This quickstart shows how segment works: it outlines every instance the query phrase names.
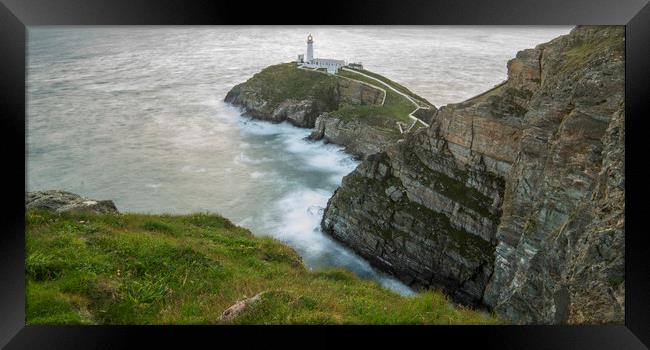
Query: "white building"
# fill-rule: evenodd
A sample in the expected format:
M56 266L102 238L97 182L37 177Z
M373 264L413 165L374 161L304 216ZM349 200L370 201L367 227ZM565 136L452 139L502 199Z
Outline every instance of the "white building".
M343 60L316 58L313 57L313 38L310 33L307 39L307 48L306 61L303 55L298 55L298 62L301 67L319 69L327 69L327 73L336 73L342 67L346 65L345 61Z
M348 64L348 67L354 69L363 70L363 66L361 62L353 62Z

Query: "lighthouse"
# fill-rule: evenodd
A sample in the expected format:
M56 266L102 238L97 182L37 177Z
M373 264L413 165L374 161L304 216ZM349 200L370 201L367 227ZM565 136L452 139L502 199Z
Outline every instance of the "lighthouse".
M307 62L311 62L313 59L313 38L311 34L309 34L307 38L307 55L306 60Z
M310 33L307 38L307 49L306 60L303 54L299 54L296 63L302 68L310 68L314 70L326 70L328 73L333 74L337 73L340 68L345 66L346 64L344 60L329 59L319 58L314 58L313 45L313 38Z

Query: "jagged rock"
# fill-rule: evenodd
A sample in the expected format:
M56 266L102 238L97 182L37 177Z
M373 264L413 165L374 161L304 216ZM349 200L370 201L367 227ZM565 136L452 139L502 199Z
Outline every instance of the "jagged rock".
M332 143L345 146L345 150L359 158L364 159L369 155L379 152L389 145L395 142L399 136L395 131L391 133L379 128L368 127L368 124L354 120L347 121L327 113L324 113L316 119L315 131L310 135L310 139L317 140L323 139Z
M43 209L53 211L59 213L70 212L109 213L119 213L116 207L112 200L93 200L85 198L73 193L57 190L49 190L45 191L26 192L26 209Z
M233 321L236 317L262 299L266 292L261 292L250 298L246 298L237 302L231 306L224 310L217 323L229 323Z
M389 196L392 201L397 202L403 197L403 193L400 189L395 186L390 186L390 187L386 189L385 193Z
M383 98L383 93L379 90L349 79L337 79L337 90L338 102L353 105L381 105Z
M508 81L467 101L441 107L433 117L430 128L406 135L404 139L384 147L384 151L367 157L354 172L348 175L328 203L322 222L323 230L346 244L380 268L415 286L442 288L458 302L472 304L482 303L492 308L504 319L518 323L622 323L624 306L624 124L624 27L579 26L569 34L520 53L508 63ZM405 196L396 202L389 198L394 188L404 189Z
M625 308L625 266L624 207L625 203L624 178L624 109L622 108L611 121L604 137L603 166L598 174L597 183L591 196L575 215L576 221L583 217L583 228L576 224L566 234L576 243L574 247L567 247L568 253L567 271L562 282L568 289L568 309L561 314L568 317L561 320L576 324L585 323L621 323L624 318Z
M475 200L462 204L458 197L466 198L463 191L469 190L461 179L469 176L465 173L451 174L443 173L448 169L443 163L434 170L427 166L433 159L425 157L431 150L422 149L416 140L408 138L404 142L390 147L388 151L369 156L355 171L344 178L341 186L329 201L322 222L323 230L349 246L376 266L391 273L411 286L441 288L459 302L475 305L481 302L483 291L492 270L494 246L490 241L496 231L495 214L489 214L494 201L474 190Z

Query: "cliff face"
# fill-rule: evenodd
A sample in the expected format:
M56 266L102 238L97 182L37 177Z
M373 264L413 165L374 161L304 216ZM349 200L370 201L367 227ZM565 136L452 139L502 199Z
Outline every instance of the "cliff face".
M624 266L623 232L624 214L624 171L623 166L624 144L624 29L620 27L580 27L569 35L537 47L533 52L539 56L540 83L528 102L517 159L508 175L501 223L497 235L498 242L494 275L486 291L485 302L513 321L538 323L623 322Z
M382 127L370 125L366 122L353 119L348 120L325 113L324 113L315 120L315 130L310 136L312 139L317 140L323 139L335 144L345 146L346 152L353 154L359 158L364 159L370 155L377 153L396 141L400 137L394 124L389 126L387 125Z
M497 177L482 174L471 167L457 168L445 142L431 142L428 133L423 130L416 135L380 153L370 156L355 171L344 178L341 186L329 201L322 223L323 230L352 248L371 262L413 286L441 288L456 300L468 304L479 304L492 270L494 249L493 239L498 221L498 197L504 185Z
M380 267L410 284L443 289L459 302L488 305L504 318L519 323L576 323L623 322L624 288L624 172L624 27L578 27L568 35L519 53L509 62L507 82L465 102L442 107L433 118L430 128L418 131L366 160L348 176L329 202L322 223L323 229Z

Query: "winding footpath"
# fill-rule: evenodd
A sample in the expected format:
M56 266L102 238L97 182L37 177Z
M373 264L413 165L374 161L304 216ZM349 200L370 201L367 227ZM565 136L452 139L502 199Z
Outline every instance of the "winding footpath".
M413 115L420 109L430 109L430 107L425 105L423 106L410 96L398 90L381 80L361 72L343 67L342 70L358 74L378 82L408 100L416 107L408 116L413 122L405 131L400 122L396 122L400 133L409 132L418 122L427 127L430 125ZM378 86L359 80L339 75L334 75L340 78L351 80L379 90L383 92L383 98L381 104L383 107L387 94L386 90ZM324 72L314 68L307 68L299 66L298 68L323 74L330 75L330 73Z
M344 67L340 69L350 72L361 75L365 77L376 81L385 86L396 93L402 96L408 100L417 108L411 112L408 117L413 120L413 124L407 129L407 132L411 130L416 123L419 122L423 124L423 125L427 127L430 125L418 118L413 115L420 109L430 109L430 106L422 106L414 99L410 96L396 89L390 85L379 79L358 71L357 70L349 69ZM402 131L401 128L400 126L400 131Z

